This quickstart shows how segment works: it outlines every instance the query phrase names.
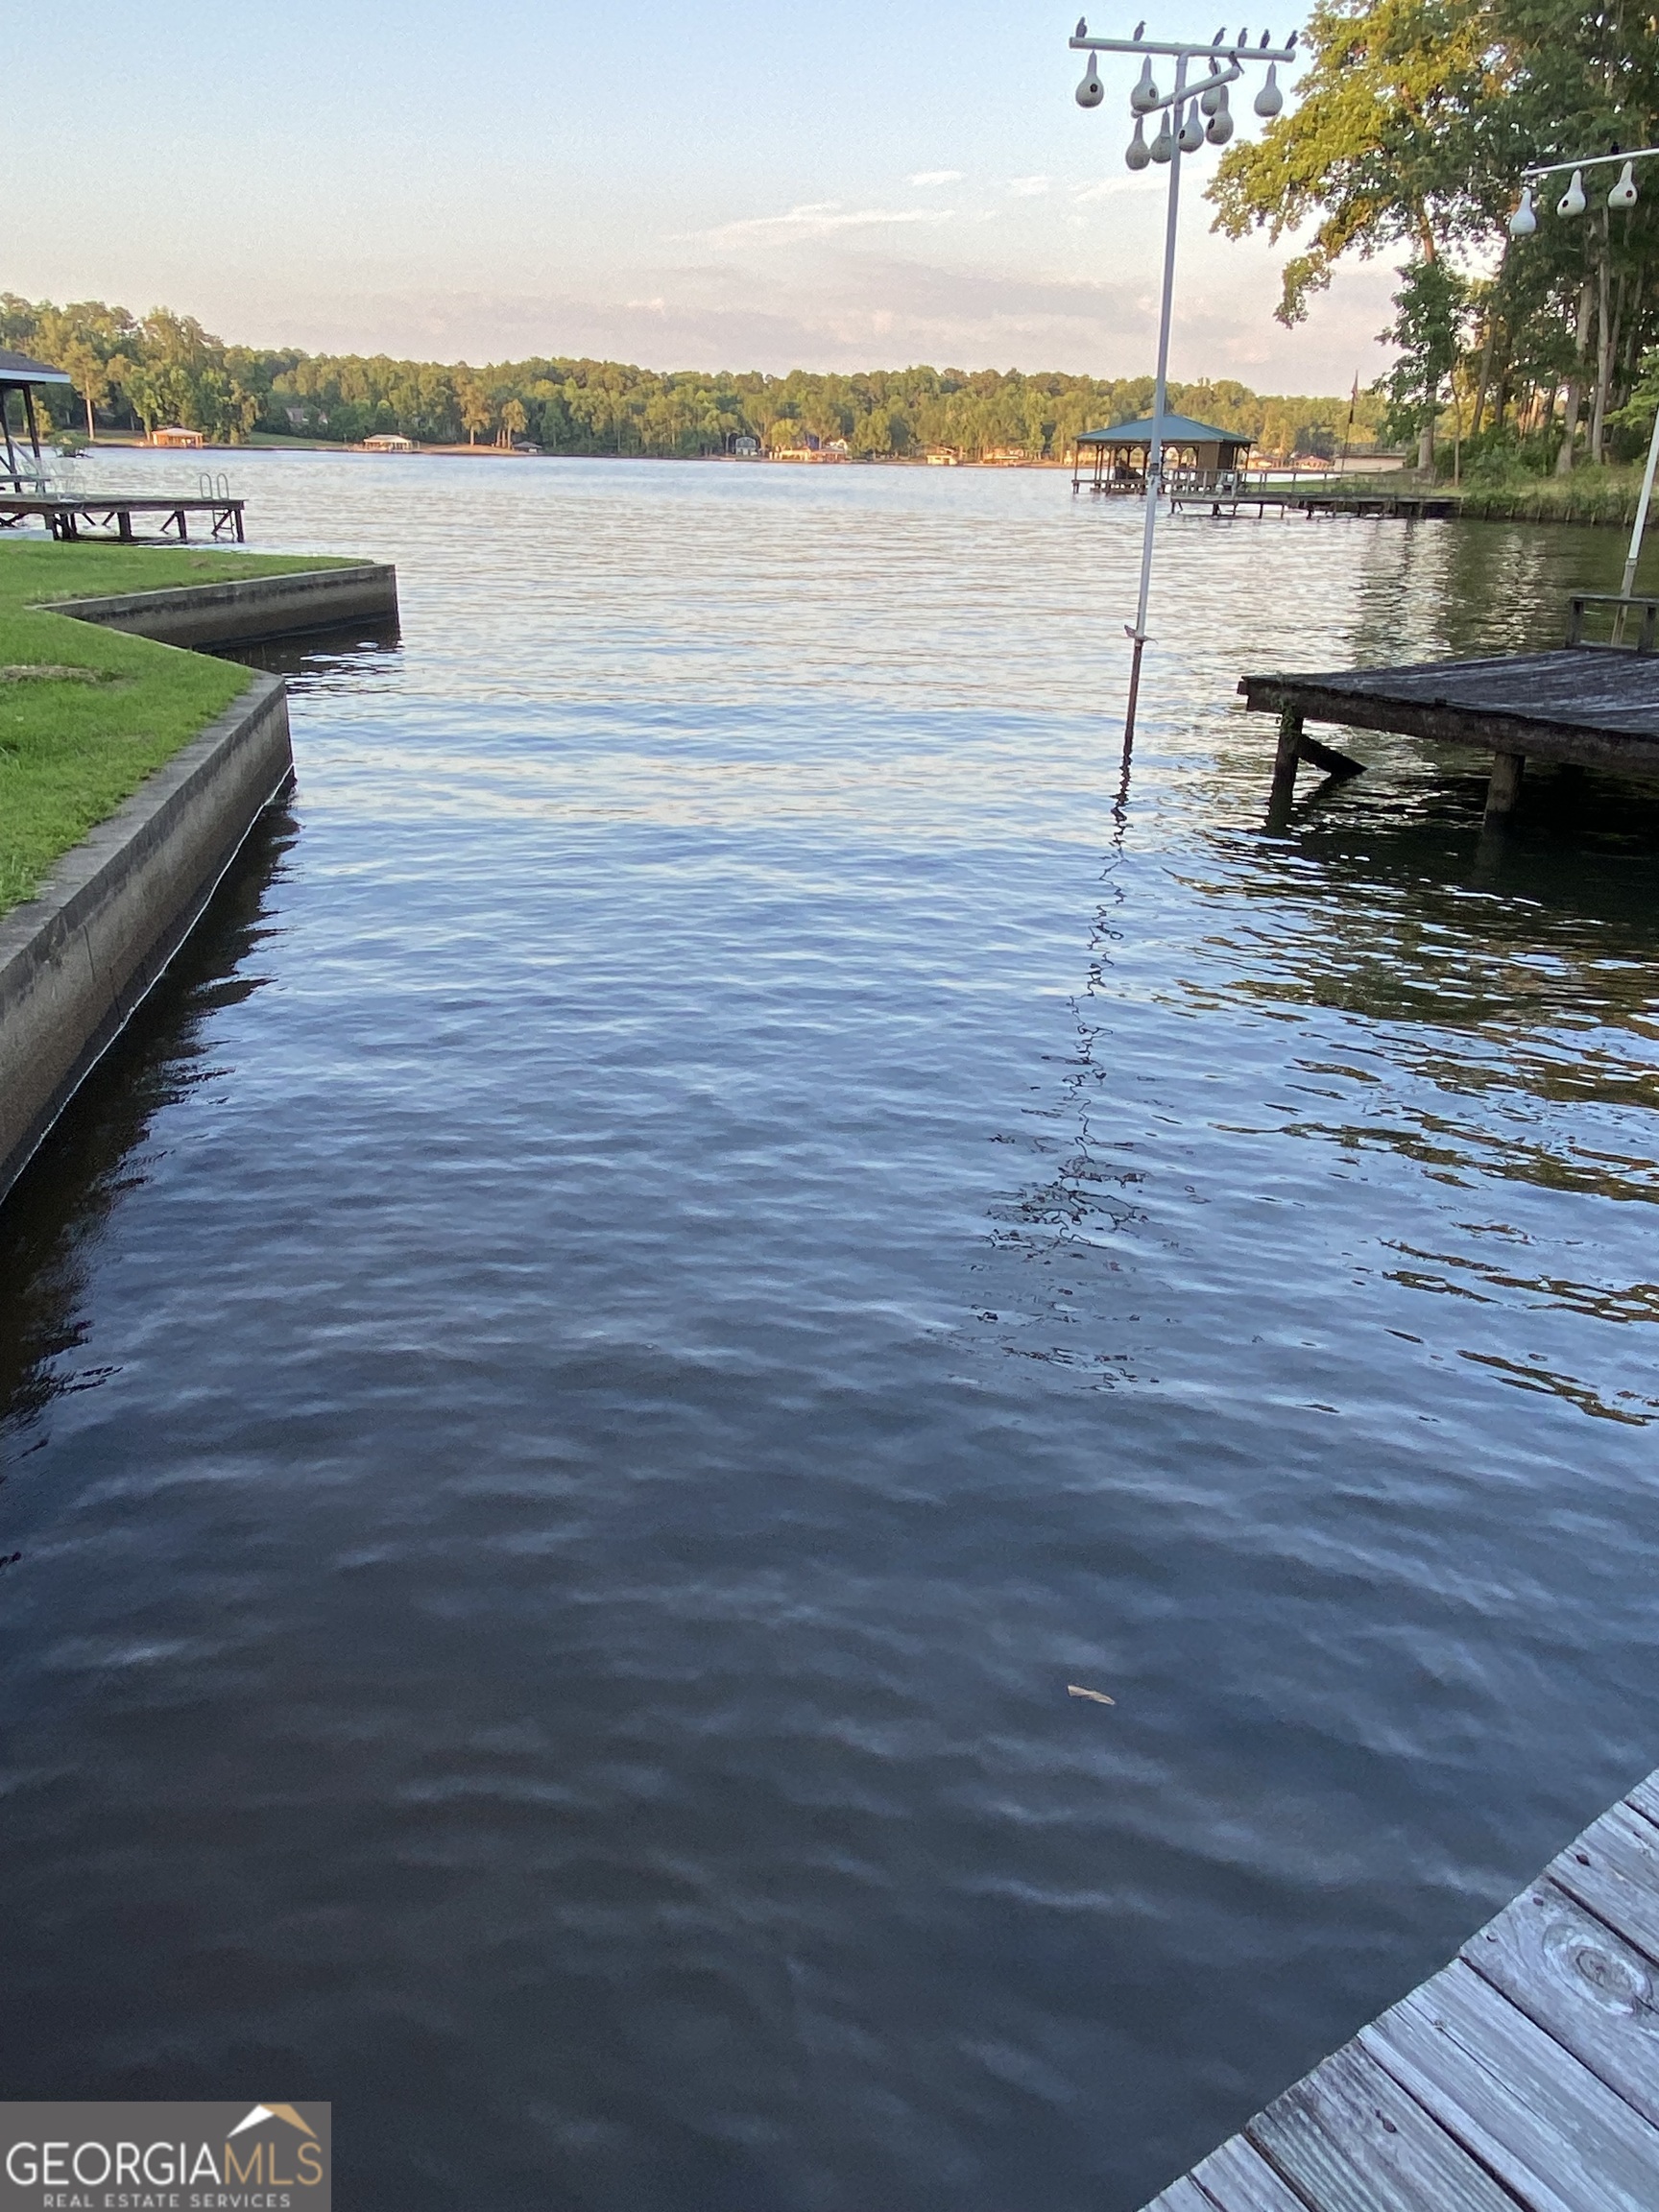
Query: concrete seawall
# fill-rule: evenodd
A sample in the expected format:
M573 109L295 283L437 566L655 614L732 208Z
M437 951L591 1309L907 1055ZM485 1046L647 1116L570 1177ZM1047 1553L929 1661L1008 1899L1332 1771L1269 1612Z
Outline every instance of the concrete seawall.
M352 624L395 625L398 615L396 567L384 563L257 576L222 583L50 603L51 612L185 648L220 647L312 633Z
M9 1190L85 1075L119 1032L196 922L263 808L286 787L293 771L285 690L281 678L254 675L246 693L152 776L120 809L59 862L39 896L0 918L0 1198Z

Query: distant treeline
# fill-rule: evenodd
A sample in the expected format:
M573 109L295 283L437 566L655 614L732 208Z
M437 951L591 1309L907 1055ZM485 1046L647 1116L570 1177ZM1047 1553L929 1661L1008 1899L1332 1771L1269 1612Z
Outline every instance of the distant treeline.
M923 368L852 374L659 373L612 362L556 357L482 367L226 346L193 319L160 308L141 319L99 301L59 306L0 294L0 345L27 351L73 377L75 397L60 393L47 402L56 428L148 430L170 424L202 431L218 443L241 443L256 432L351 444L377 433L398 433L423 444L522 440L562 454L692 456L727 450L737 438L754 437L769 447L845 440L853 454L880 459L949 447L971 459L996 453L1063 459L1077 432L1142 418L1150 410L1153 380ZM1171 407L1254 438L1266 454L1334 453L1350 435L1348 398L1262 397L1234 380L1170 386ZM1361 394L1351 433L1356 444L1375 438L1382 403Z

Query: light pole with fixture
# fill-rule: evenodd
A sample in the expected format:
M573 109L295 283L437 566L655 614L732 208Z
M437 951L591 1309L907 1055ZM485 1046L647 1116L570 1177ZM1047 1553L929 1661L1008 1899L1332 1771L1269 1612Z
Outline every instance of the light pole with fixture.
M1570 221L1584 213L1589 204L1582 178L1586 170L1618 165L1621 175L1606 196L1608 208L1626 211L1637 204L1638 192L1634 178L1634 163L1659 156L1658 146L1627 153L1618 151L1531 166L1523 172L1521 200L1509 223L1510 237L1520 239L1534 234L1538 227L1533 189L1548 177L1570 174L1571 181L1555 206L1557 215ZM1659 459L1659 418L1656 414L1620 593L1625 601L1631 596ZM1623 634L1623 609L1620 610L1615 632L1616 642Z
M1268 119L1284 107L1276 67L1294 59L1295 32L1282 48L1273 46L1266 31L1253 49L1243 29L1231 43L1223 28L1208 45L1144 39L1142 23L1128 40L1091 36L1082 18L1069 44L1091 57L1075 96L1079 107L1096 108L1105 97L1095 57L1102 53L1140 55L1143 69L1129 97L1135 131L1125 154L1126 166L1136 172L1156 161L1169 166L1160 322L1151 438L1145 471L1145 511L1138 603L1134 626L1126 629L1133 645L1125 726L1125 745L1132 741L1144 643L1157 504L1160 492L1181 162L1184 155L1197 153L1205 142L1224 146L1234 132L1227 89L1243 76L1246 63L1265 62L1268 76L1253 101L1256 114ZM1174 88L1162 94L1152 74L1152 57L1174 60ZM1149 145L1143 135L1144 120L1155 113L1162 116L1161 128ZM1189 66L1199 60L1207 63L1207 72L1190 84Z

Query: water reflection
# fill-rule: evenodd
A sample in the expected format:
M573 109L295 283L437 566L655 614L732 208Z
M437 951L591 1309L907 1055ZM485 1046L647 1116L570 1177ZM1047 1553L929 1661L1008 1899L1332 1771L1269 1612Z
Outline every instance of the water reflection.
M287 854L299 833L297 820L279 805L262 814L184 947L61 1116L0 1209L0 1468L44 1442L37 1425L55 1399L97 1384L112 1370L75 1361L87 1334L86 1288L111 1212L147 1175L144 1152L157 1115L222 1078L209 1033L214 1017L248 1000L268 979L249 965L272 932L271 911Z
M270 639L250 641L222 649L221 657L272 673L301 679L324 687L343 678L355 683L387 673L386 662L401 649L400 624L392 621L367 625L357 624Z

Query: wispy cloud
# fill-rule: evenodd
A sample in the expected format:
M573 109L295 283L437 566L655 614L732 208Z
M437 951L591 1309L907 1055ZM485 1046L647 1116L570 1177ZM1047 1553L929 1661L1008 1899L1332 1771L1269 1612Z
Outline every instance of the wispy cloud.
M962 180L964 173L951 169L922 171L911 176L908 180L910 185L923 188L945 185Z
M892 226L943 224L953 220L953 210L923 208L898 210L878 208L848 209L839 202L800 204L784 214L738 220L700 232L674 234L713 243L736 242L745 239L824 237L843 232Z
M1119 195L1160 191L1165 186L1166 179L1154 172L1150 175L1129 175L1108 179L1078 190L1072 194L1072 205L1082 206Z
M1039 197L1049 192L1051 180L1046 175L1041 175L1010 180L1007 188L1009 195L1016 197Z

